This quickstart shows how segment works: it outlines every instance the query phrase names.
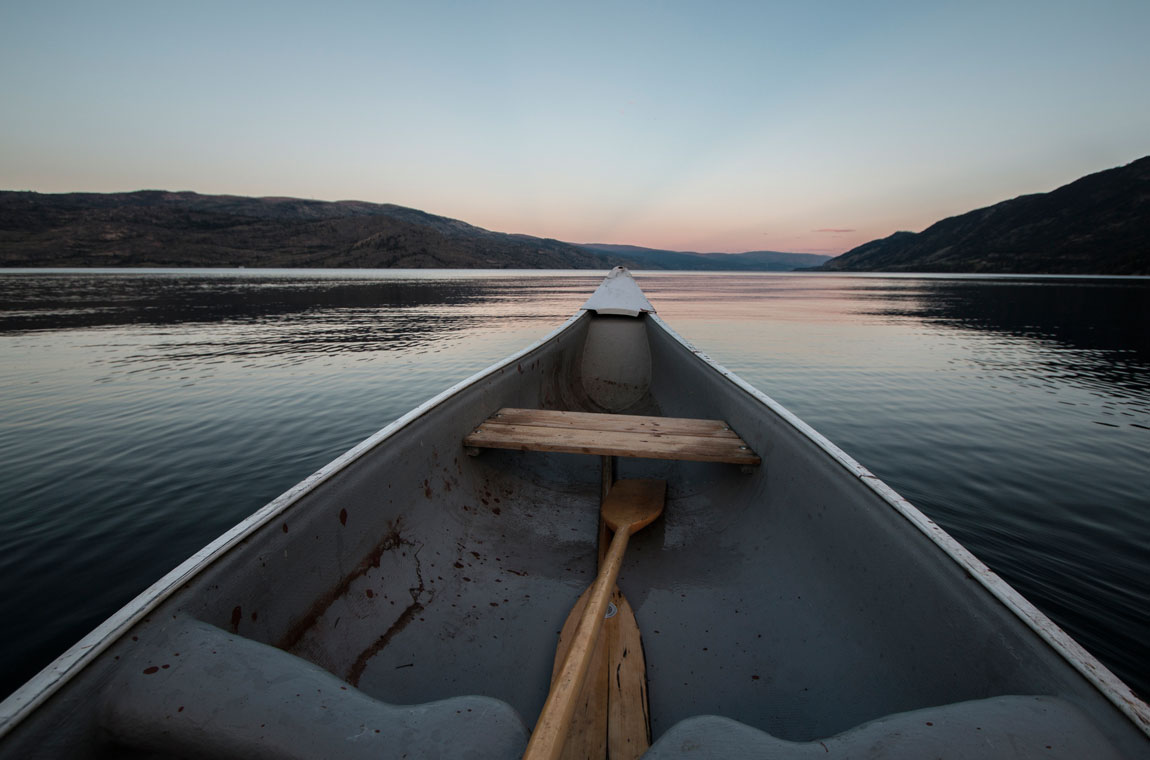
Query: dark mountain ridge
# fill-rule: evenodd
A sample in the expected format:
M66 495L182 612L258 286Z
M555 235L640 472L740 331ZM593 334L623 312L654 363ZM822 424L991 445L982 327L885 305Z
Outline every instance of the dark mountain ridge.
M611 259L556 240L492 232L455 220L399 206L352 201L331 202L277 197L258 198L149 190L126 193L43 194L28 192L0 192L0 265L27 267L103 266L294 267L604 268L613 265Z
M258 198L151 190L133 192L47 194L0 190L0 267L212 267L507 268L606 269L619 264L644 269L778 270L821 264L819 257L761 252L734 255L680 253L626 246L578 246L551 239L489 231L461 221L402 206L354 201L324 201L279 197Z
M859 246L822 265L823 271L872 271L966 273L1150 274L1150 155L1121 167L1092 174L1047 193L1025 195L940 221L919 233L903 231Z
M800 268L817 266L831 259L828 255L766 251L755 251L740 253L704 253L645 248L637 246L591 243L580 246L593 251L614 254L630 258L639 268L660 268L690 270L733 271L792 271Z

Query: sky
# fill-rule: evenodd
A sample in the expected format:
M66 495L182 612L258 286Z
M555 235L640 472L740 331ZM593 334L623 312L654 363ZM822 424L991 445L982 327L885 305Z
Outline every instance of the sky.
M772 250L835 254L899 230L919 231L939 219L1027 193L1048 191L1086 174L1127 163L1150 153L1150 2L1015 0L944 2L529 2L230 2L0 0L0 190L110 192L151 189L396 203L488 228L560 239L700 251Z

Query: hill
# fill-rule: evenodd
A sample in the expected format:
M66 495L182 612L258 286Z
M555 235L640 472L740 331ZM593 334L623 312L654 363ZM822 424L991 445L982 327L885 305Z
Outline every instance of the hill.
M287 198L253 198L151 190L126 193L101 194L91 193L48 194L0 191L0 267L88 267L92 266L221 267L510 268L605 268L614 265L613 258L554 240L491 232L459 221L395 205L349 201L329 202Z
M817 267L832 258L825 255L768 251L756 251L732 254L687 252L645 248L636 246L594 243L580 246L592 251L618 255L632 260L639 269L661 269L719 271L791 271L801 268Z
M276 197L261 198L149 190L133 192L44 194L32 192L0 191L0 267L212 267L505 268L606 269L619 264L641 269L775 270L818 265L821 257L765 252L726 255L669 252L628 246L578 246L551 239L493 232L456 220L397 205L349 201L332 202Z
M1150 156L1124 166L1092 174L1047 193L1026 195L937 222L920 233L897 232L886 238L868 242L825 263L821 271L868 271L970 273L1150 274Z

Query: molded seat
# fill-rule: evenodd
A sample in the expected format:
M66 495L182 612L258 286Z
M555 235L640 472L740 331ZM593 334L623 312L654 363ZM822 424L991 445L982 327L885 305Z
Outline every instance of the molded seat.
M720 716L697 716L679 722L666 731L644 756L645 760L669 760L687 756L693 760L747 758L758 760L860 760L945 757L949 760L982 760L1036 758L1064 760L1120 758L1119 754L1078 709L1061 699L1042 696L1003 696L895 714L881 718L820 741L800 742L785 741L753 727Z
M118 745L163 756L221 758L520 758L529 734L520 716L510 705L490 697L461 696L421 705L397 706L375 700L315 665L277 649L193 620L181 619L166 625L123 662L118 676L106 691L103 727Z

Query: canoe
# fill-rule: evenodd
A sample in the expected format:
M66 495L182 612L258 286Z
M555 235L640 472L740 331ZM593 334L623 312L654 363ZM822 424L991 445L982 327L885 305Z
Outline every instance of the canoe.
M608 673L641 704L641 745L629 752L650 757L1150 757L1150 708L1097 660L916 508L805 423L691 346L661 320L626 270L615 269L576 314L545 338L428 401L318 471L196 553L85 637L0 705L0 757L521 757L580 614L575 605L595 578L609 534L600 520L600 504L632 482L660 483L661 516L630 539L607 614L622 624L596 623L594 643L632 625L630 669Z

